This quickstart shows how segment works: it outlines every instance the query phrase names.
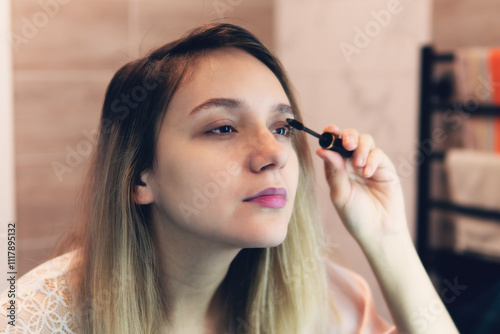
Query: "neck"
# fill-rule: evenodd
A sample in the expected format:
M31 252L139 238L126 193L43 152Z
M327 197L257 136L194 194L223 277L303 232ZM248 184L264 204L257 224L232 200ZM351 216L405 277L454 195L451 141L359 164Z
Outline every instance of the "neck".
M208 240L192 237L186 231L181 231L172 224L159 223L152 225L155 227L153 232L155 247L164 278L169 308L168 313L169 324L180 331L193 333L197 332L206 333L208 327L215 329L222 319L221 297L219 288L226 275L230 264L237 254L239 249L216 245ZM170 328L171 332L176 332ZM190 327L190 331L185 330Z

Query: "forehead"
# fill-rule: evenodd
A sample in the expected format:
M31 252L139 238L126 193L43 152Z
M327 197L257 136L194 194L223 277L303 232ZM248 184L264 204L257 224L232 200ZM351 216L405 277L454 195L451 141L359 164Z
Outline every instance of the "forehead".
M196 58L192 63L184 78L183 83L173 97L170 104L174 108L191 104L212 98L226 98L226 97L243 99L269 99L273 98L284 103L289 102L286 94L278 79L270 69L258 59L244 51L236 48L222 48L210 51Z

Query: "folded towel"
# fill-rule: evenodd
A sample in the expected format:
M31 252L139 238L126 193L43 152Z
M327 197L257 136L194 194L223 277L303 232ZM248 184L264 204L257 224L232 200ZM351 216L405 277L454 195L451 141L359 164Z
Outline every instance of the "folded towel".
M463 124L464 127L463 132L463 147L466 149L481 151L486 151L491 152L495 151L494 141L495 133L495 125L491 118L475 117L466 118Z
M455 51L455 55L454 70L456 79L457 97L459 103L465 103L470 100L476 103L487 104L492 104L492 90L490 86L490 74L488 52L490 51L486 48L462 48Z
M500 155L495 153L460 149L451 149L447 151L445 159L445 167L447 172L450 197L453 202L463 205L480 207L488 209L500 210Z
M492 257L500 258L500 226L499 222L487 220L482 220L465 217L456 217L453 223L454 226L453 247L457 252L473 252Z
M456 82L456 99L458 104L464 104L469 103L470 107L477 104L496 105L500 105L500 48L488 48L474 47L472 48L460 48L455 51L454 71ZM466 138L473 138L470 140L466 140L466 147L478 149L484 149L500 153L500 117L490 117L479 119L470 119L465 123L470 123L467 127L466 131L467 133Z
M451 149L446 153L445 166L448 180L450 199L456 204L479 207L487 209L500 210L500 155L494 153L459 149ZM491 257L500 258L500 222L453 214L450 228L451 232L452 248L458 252L473 252ZM449 243L442 242L441 246L449 246ZM439 237L444 240L443 236Z

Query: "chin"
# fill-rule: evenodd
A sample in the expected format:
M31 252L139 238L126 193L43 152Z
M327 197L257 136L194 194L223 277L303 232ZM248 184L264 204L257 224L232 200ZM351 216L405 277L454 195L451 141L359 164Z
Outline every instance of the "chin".
M266 248L279 246L285 239L287 234L287 228L281 228L279 229L264 229L254 230L243 235L241 235L240 243L244 244L243 248Z

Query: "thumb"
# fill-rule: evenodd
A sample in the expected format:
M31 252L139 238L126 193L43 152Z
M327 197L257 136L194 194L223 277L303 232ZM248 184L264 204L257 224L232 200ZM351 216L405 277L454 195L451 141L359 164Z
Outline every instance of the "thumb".
M330 196L333 203L337 208L342 208L346 203L351 191L351 184L348 171L343 158L336 152L320 148L316 150L317 155L324 160L325 175L330 188Z

